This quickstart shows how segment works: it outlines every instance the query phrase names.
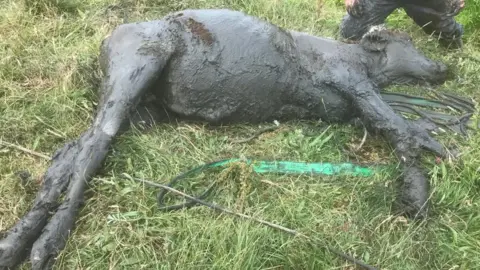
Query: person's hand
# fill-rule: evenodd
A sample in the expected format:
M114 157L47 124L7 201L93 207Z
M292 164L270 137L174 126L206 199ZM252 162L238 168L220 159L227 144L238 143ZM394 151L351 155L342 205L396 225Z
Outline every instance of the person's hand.
M362 0L345 0L345 4L348 14L354 17L358 17L361 16L364 10ZM459 0L462 1L464 0Z
M356 0L345 0L345 5L348 7L353 5L355 1Z
M465 1L463 0L451 0L451 8L450 6L451 13L448 15L452 16L456 16L457 15L464 9L465 5ZM346 0L346 2L353 2L356 0Z

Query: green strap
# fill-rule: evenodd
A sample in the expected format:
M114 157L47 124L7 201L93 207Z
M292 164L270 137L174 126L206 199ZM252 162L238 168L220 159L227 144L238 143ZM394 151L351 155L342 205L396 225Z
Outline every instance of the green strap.
M242 161L253 166L253 170L258 173L271 173L294 174L309 174L332 175L347 175L368 177L374 174L375 169L370 167L364 167L350 163L313 163L300 162L282 161L264 161L245 159L247 160L237 159L229 159L206 164L201 166L204 169L223 166L233 162L240 162ZM198 169L196 168L192 170Z
M244 162L252 166L254 171L258 173L272 173L295 174L312 174L327 175L331 176L336 175L344 175L366 177L370 177L382 167L378 166L364 167L350 163L313 163L282 161L264 161L245 159L226 159L201 165L194 168L177 176L170 181L167 186L171 187L179 181L183 180L188 176L192 174L197 173L210 168L224 167L233 162ZM195 201L188 201L181 204L167 206L163 203L165 195L169 192L165 189L161 189L157 197L160 211L171 211L191 207L195 205ZM206 198L212 191L215 184L213 183L201 194L196 198L201 199Z
M398 113L404 113L416 115L438 126L443 126L463 135L467 136L467 129L471 129L475 130L480 129L480 122L474 120L472 116L475 112L475 104L462 97L444 92L438 92L432 90L431 93L437 99L434 99L400 93L381 91L382 99L386 102ZM433 109L435 110L442 109L449 112L456 111L459 115L455 115L445 112L434 111L426 109L414 108L414 106Z

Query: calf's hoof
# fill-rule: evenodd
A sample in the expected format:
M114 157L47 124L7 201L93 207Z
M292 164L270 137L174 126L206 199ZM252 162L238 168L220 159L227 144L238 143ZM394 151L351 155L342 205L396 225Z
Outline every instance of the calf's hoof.
M420 168L415 166L410 167L406 167L403 172L403 179L396 205L397 211L401 214L413 219L422 219L427 217L428 211L429 187L429 182L427 178Z
M402 160L402 162L410 163L416 160L420 153L419 150L425 150L435 154L440 157L444 158L450 156L446 148L430 135L427 131L428 127L421 126L421 123L417 122L410 121L406 121L407 125L402 129L399 130L401 135L397 136L395 140L396 150L398 155Z

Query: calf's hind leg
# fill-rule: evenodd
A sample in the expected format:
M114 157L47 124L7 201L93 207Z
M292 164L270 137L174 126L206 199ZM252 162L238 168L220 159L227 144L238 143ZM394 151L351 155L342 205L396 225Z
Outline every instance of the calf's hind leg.
M157 23L144 23L140 24L122 25L115 29L102 49L102 57L106 62L103 95L93 126L83 133L79 139L65 146L55 155L49 168L44 177L45 185L39 193L31 211L24 216L7 234L6 238L0 241L0 269L15 268L25 256L25 252L33 243L30 259L32 263L32 269L51 269L56 256L64 247L70 231L73 229L77 214L83 201L83 194L87 183L103 163L112 140L118 133L121 125L148 89L150 85L156 81L172 52L167 48L171 48L172 43L165 32L160 32L163 27ZM48 212L54 210L52 206L68 184L67 193L63 202L47 224Z
M419 166L421 149L428 150L442 157L446 155L444 147L430 136L425 129L414 123L408 121L396 114L390 106L382 100L378 90L369 82L358 83L354 88L345 88L341 91L345 96L350 98L361 119L369 129L378 132L387 138L390 143L395 147L395 151L400 160L403 174L403 179L400 197L398 201L404 209L403 212L410 216L423 217L427 214L427 205L429 189L429 181Z

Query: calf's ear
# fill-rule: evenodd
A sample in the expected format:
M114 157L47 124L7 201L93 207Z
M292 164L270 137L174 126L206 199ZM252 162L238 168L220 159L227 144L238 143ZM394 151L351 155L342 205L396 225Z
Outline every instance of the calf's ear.
M382 25L372 26L368 32L364 34L364 35L360 41L360 44L365 50L375 52L379 52L385 50L386 47L391 38L390 33L383 24Z

